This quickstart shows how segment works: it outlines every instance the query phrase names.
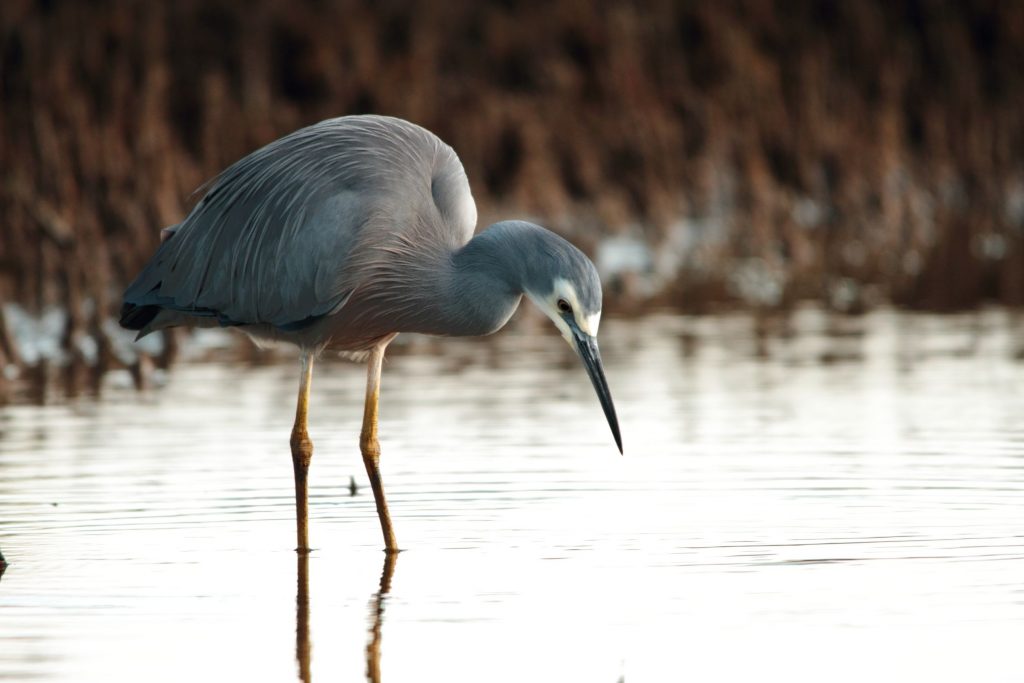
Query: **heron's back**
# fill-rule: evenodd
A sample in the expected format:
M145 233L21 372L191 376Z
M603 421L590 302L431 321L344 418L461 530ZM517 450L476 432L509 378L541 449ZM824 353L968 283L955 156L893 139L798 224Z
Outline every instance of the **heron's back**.
M437 277L436 265L471 238L476 222L476 210L463 167L452 149L427 130L398 119L374 116L352 116L324 121L281 138L233 164L212 181L203 198L164 243L126 292L121 324L145 333L167 326L192 322L243 326L302 343L318 343L317 335L351 336L352 340L391 331L403 307L415 308L426 278ZM328 316L336 318L334 327L323 324Z

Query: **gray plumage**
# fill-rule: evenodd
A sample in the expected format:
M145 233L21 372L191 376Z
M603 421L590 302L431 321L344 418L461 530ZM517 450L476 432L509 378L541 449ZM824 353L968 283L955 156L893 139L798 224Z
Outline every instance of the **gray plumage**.
M570 243L543 228L524 222L500 222L472 239L477 212L462 165L452 149L427 130L398 119L376 116L352 116L324 121L281 138L233 164L210 183L204 197L170 235L125 294L124 322L144 335L161 328L181 324L238 326L254 336L290 341L306 348L361 351L390 334L409 331L440 335L481 335L496 331L511 317L524 291L547 293L555 276L576 283L584 316L601 311L601 286L592 263Z
M621 440L595 337L600 319L602 289L594 266L578 249L548 230L522 221L499 222L473 237L477 213L464 169L454 151L430 132L402 120L376 116L355 116L327 120L285 136L233 164L210 183L203 197L180 224L163 230L161 247L125 293L120 323L142 335L174 325L235 326L255 338L288 341L301 347L302 365L296 416L290 440L295 481L298 552L308 552L308 476L313 451L306 424L314 359L325 348L368 359L366 400L360 445L388 553L398 551L380 475L377 418L382 362L387 345L398 332L415 332L438 335L485 335L503 327L525 294L544 311L579 355L596 390L620 452Z

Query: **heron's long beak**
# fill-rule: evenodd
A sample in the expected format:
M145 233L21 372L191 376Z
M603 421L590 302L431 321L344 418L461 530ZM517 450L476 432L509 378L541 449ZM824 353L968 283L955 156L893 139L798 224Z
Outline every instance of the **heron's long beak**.
M620 454L623 452L621 436L613 401L606 380L596 338L583 332L577 328L572 330L576 348L596 391L603 410L608 422Z

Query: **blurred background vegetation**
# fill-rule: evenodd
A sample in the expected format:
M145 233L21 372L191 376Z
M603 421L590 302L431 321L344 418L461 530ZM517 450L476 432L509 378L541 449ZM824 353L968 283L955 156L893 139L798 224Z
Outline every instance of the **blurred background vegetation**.
M0 6L0 303L0 367L7 378L47 357L19 349L13 316L55 333L63 366L121 363L113 321L123 288L157 246L160 227L179 222L194 200L193 191L231 161L285 133L330 116L372 112L404 117L435 131L456 149L468 171L484 225L500 217L530 216L573 239L597 260L607 283L607 308L621 312L661 306L696 312L743 305L771 311L811 299L833 310L855 313L882 304L952 311L990 302L1019 306L1024 294L1024 2L761 0L599 2L579 0L422 3L276 0L60 1L5 0Z

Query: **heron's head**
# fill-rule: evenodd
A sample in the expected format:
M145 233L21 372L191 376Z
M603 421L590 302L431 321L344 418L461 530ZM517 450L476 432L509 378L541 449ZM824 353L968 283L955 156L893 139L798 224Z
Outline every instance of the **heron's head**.
M528 255L527 276L523 284L525 293L554 323L565 339L580 357L596 391L618 447L622 453L621 437L614 407L605 376L596 338L601 318L602 304L601 284L595 266L581 251L561 237L544 230Z

